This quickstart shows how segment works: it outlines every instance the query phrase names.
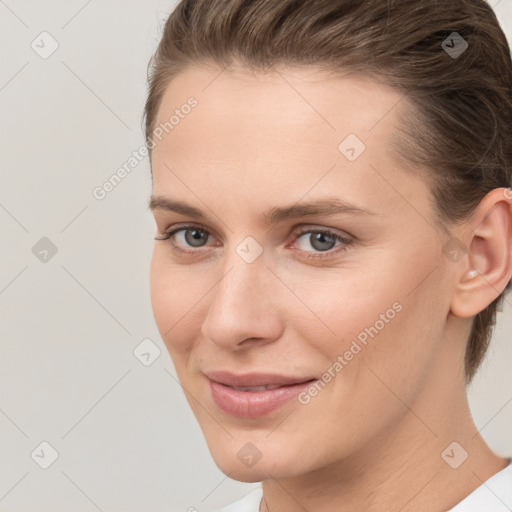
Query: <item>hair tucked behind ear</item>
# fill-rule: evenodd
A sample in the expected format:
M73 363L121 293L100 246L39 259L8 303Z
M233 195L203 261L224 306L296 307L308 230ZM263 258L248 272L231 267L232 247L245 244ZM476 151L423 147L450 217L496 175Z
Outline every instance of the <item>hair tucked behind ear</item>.
M213 63L223 67L235 62L257 70L269 70L280 65L313 66L318 69L369 74L402 91L410 101L412 109L401 111L400 129L393 145L397 155L428 174L440 221L445 224L466 218L490 190L512 185L512 60L507 40L491 7L483 0L451 0L447 2L427 0L182 0L166 21L161 40L149 66L148 75L149 91L144 113L146 140L151 141L158 109L169 82L190 64ZM466 351L465 368L467 383L471 381L486 354L497 312L503 301L503 293L475 318ZM452 33L457 32L469 45L461 55L448 54L441 44L446 40L453 48Z

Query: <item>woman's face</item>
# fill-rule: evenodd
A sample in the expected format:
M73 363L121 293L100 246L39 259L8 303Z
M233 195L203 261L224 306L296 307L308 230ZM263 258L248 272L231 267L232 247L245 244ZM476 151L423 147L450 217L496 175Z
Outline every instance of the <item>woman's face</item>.
M310 69L289 69L267 75L246 71L199 68L184 71L167 88L155 126L167 122L167 133L153 150L153 202L158 238L181 227L168 241L155 241L151 270L151 294L155 318L188 400L219 468L236 480L253 481L304 474L365 450L405 421L411 407L420 415L431 408L442 408L434 383L456 373L452 367L460 353L443 341L450 304L450 275L453 265L443 254L444 238L436 231L431 193L417 172L405 169L394 156L390 141L396 129L397 110L405 101L399 93L379 83L354 77L328 78ZM311 383L295 389L296 395L270 410L277 392L229 391L223 406L213 397L208 374L219 370L235 374L272 373L298 380L317 379L314 390ZM338 211L307 212L306 205L339 200ZM165 207L165 200L182 203L202 212L202 217ZM298 216L271 214L290 206ZM192 96L194 108L182 108ZM217 384L219 396L227 389Z

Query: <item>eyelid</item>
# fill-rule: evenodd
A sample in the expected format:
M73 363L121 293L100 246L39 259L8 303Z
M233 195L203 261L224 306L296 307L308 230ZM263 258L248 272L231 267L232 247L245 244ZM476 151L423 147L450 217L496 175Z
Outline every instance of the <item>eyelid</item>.
M218 239L219 238L216 233L216 231L197 222L192 223L188 223L184 223L172 224L172 225L164 229L162 233L163 236L169 236L173 233L175 233L179 231L184 230L191 229L189 230L196 229L205 232L209 235L214 237Z
M297 237L301 236L304 234L311 232L327 232L332 234L346 241L356 238L344 231L338 229L325 226L313 225L304 225L300 227L293 231L293 235Z

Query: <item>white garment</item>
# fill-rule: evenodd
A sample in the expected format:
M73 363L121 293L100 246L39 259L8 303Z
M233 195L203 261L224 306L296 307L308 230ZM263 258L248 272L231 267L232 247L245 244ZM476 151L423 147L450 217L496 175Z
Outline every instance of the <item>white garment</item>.
M261 500L263 495L263 491L260 484L260 486L249 493L239 500L216 511L217 512L259 512L259 508Z
M512 459L509 459L509 465L491 477L460 502L446 512L510 512L512 509ZM258 512L257 507L254 511Z
M491 477L465 498L447 512L510 512L512 509L512 459L509 459L509 465ZM217 512L259 512L260 503L263 495L263 491L261 485L242 498L216 511Z
M263 495L263 491L261 485L242 498L216 511L217 512L259 512L259 508L261 500Z

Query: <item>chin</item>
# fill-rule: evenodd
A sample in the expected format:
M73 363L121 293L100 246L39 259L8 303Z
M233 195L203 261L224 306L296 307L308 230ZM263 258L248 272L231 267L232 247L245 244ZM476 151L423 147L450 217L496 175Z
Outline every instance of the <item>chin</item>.
M231 479L241 482L248 483L256 483L271 478L270 473L274 476L271 472L267 472L261 468L257 470L254 468L245 470L238 467L235 469L230 468L232 467L224 468L217 464L217 465L222 472Z
M260 458L251 460L251 454L258 457L256 449L252 443L248 442L241 447L237 446L216 445L210 448L210 452L216 465L221 471L232 479L242 482L250 483L259 482L273 478L286 478L295 476L301 473L300 469L297 465L296 457L286 458L288 457L281 458L279 453L274 450L268 450L268 456L260 452Z

